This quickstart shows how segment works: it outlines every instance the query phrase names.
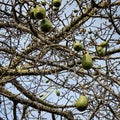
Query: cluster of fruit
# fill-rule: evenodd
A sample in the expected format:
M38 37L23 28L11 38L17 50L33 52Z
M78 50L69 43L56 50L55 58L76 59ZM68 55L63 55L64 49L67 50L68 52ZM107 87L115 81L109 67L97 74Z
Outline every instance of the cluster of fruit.
M83 56L82 61L81 59L82 67L86 70L90 70L88 69L92 68L93 65L92 58L89 53L88 50ZM83 48L82 43L78 41L74 43L73 46L74 50L78 52L82 50Z
M80 96L75 102L74 105L79 111L83 111L86 110L86 109L88 105L88 98L85 96L84 95ZM88 70L92 67L93 63L92 64L92 59L88 52L86 52L83 56L81 63L82 63L82 67L86 70ZM82 43L78 41L76 41L73 45L74 50L78 52L82 50L83 48Z
M75 108L76 106L76 109L80 110L78 111L82 111L86 110L87 106L88 108L88 97L87 99L86 95L83 95L81 96L75 101L74 106ZM56 88L55 91L56 95L59 96L60 96L60 92L59 89ZM46 83L49 83L49 80L47 78Z
M52 28L52 24L50 20L47 18L46 17L46 9L45 11L44 7L37 5L36 6L31 8L29 14L31 19L42 19L40 26L41 31L46 32L44 33L50 32ZM61 0L52 0L52 3L53 7L56 7L56 9L60 9L59 8L61 4ZM45 5L46 3L46 1L44 0L42 3L42 5Z
M88 69L92 68L93 65L92 58L89 53L88 50L83 56L82 61L81 59L82 67L86 70L90 70ZM101 42L101 43L97 45L96 49L98 56L104 56L105 55L105 51L104 48L110 45L108 43L107 41L105 41ZM82 43L78 41L74 43L73 46L74 50L78 52L82 50L83 48Z
M52 28L52 24L50 20L47 18L46 17L46 12L44 8L44 7L37 5L36 6L31 8L30 11L30 18L33 19L42 19L40 26L41 31L46 32L44 33L50 32ZM83 95L79 97L78 100L75 101L74 105L79 111L83 111L86 110L86 109L88 105L88 98L84 95ZM81 61L82 67L86 70L90 70L88 69L92 68L93 64L92 58L89 53L90 52L86 51ZM108 42L105 41L100 44L96 46L98 47L96 48L98 56L104 56L105 52L104 49L107 45L108 47ZM83 46L82 46L81 42L78 41L74 43L73 46L74 50L78 52L82 50L83 50ZM57 10L58 10L61 4L61 0L52 0L53 9L56 11ZM59 96L60 96L60 92L57 88L56 90L56 95ZM42 3L43 6L46 5L46 1L44 0ZM82 29L81 33L82 32L86 32L86 29ZM50 81L46 81L46 83L48 82ZM91 35L91 32L90 33Z
M75 103L76 104L74 104L76 108L80 111L82 111L86 110L86 109L88 105L88 98L87 97L83 95L84 96L80 96L78 99ZM83 56L82 60L81 61L82 67L86 70L90 70L88 69L92 68L93 65L92 58L88 52L88 50ZM105 55L105 51L104 48L110 45L108 43L107 41L104 41L102 42L99 44L98 44L96 49L97 51L98 56L104 56ZM82 43L78 41L74 43L73 46L74 50L78 52L82 50L83 48Z

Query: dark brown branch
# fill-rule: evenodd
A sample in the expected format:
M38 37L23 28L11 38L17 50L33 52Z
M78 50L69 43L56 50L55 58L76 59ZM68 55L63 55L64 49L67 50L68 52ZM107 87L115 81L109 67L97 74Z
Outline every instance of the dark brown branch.
M52 113L52 120L56 120L55 116L56 115Z
M16 112L17 108L17 102L15 101L13 101L13 112L14 120L17 120L17 110Z
M26 111L28 107L28 105L23 105L23 110L21 120L24 120L25 119Z

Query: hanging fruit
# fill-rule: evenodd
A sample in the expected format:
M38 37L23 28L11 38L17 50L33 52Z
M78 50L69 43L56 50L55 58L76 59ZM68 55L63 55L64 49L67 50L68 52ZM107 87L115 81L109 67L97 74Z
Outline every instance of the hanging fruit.
M92 58L89 54L88 52L84 55L83 56L81 63L82 61L82 67L87 70L90 70L88 69L92 68L93 64Z
M50 22L51 21L46 18L42 20L40 25L41 31L46 32L44 33L49 32L50 32L50 31L52 28L52 23Z
M53 5L53 6L58 7L60 7L62 0L54 0L52 1Z
M87 109L88 105L88 98L87 97L83 95L84 96L80 96L78 100L76 101L74 105L75 105L76 109L80 110L78 111L83 111Z
M98 56L104 56L105 55L105 51L103 47L97 46L96 49Z
M49 79L48 79L44 82L49 83Z
M73 46L74 50L79 52L80 51L82 50L82 46L81 42L78 41L74 43Z
M34 17L37 19L41 19L45 18L46 14L46 12L44 8L40 6L36 5L35 9L34 10Z
M56 95L59 96L60 96L60 92L57 88L56 90Z

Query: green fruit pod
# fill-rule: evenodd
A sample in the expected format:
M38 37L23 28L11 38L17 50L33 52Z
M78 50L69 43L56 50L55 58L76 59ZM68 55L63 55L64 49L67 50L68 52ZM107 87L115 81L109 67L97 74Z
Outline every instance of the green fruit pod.
M49 83L49 79L48 79L44 82Z
M98 47L96 48L98 56L104 56L105 55L105 51L104 51L103 47L96 46Z
M60 7L62 0L52 0L52 2L53 6L58 7Z
M83 54L82 62L81 60L82 66L85 70L90 70L88 69L92 68L93 64L92 58L89 54L88 51L84 56Z
M81 42L78 41L74 43L73 46L74 50L79 52L80 51L82 50L82 46Z
M45 18L46 14L46 12L44 8L40 6L37 5L35 9L34 10L34 17L37 19L41 19Z
M60 96L60 92L57 88L56 90L56 95L59 96Z
M86 110L88 106L88 98L85 96L80 96L79 99L74 103L76 104L74 104L77 110L82 111Z
M40 26L41 31L46 32L44 33L50 32L50 31L52 28L52 23L49 21L51 20L49 20L46 18L42 20Z

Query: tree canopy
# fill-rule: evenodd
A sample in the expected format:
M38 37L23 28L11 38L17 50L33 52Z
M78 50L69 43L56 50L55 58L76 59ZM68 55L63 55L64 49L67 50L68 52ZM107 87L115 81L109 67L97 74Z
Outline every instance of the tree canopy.
M0 112L0 120L31 120L33 119L38 120L94 120L119 120L120 116L120 0L1 0L0 3Z

